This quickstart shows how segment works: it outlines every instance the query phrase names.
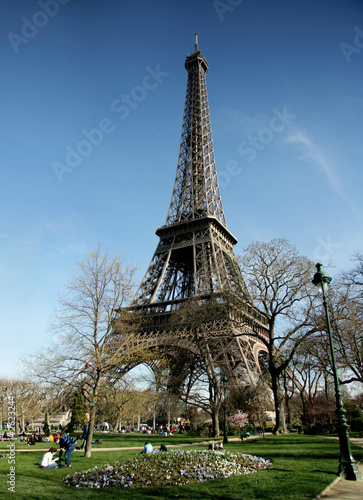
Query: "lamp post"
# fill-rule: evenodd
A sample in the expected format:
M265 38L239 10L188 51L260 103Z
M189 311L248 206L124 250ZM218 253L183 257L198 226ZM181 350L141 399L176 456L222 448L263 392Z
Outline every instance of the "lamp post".
M318 287L323 296L323 301L325 312L330 346L335 389L336 407L336 411L338 418L338 422L337 429L339 437L340 453L340 463L338 471L338 475L344 477L348 480L362 480L362 476L359 471L351 452L349 437L348 425L345 416L345 410L343 406L340 390L337 369L334 349L329 315L326 298L326 291L332 279L326 272L322 270L322 264L316 264L317 271L314 276L312 283Z
M223 384L224 394L224 431L223 444L227 444L228 443L227 432L227 422L226 403L226 396L227 378L225 372L222 379Z

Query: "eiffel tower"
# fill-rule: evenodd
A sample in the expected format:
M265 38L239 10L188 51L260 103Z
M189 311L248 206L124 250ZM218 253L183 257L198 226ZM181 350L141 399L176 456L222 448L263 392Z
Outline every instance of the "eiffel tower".
M205 342L211 345L213 338L218 338L218 348L209 349L216 365L223 365L223 369L231 374L243 370L252 382L259 371L258 352L266 349L257 340L254 331L267 335L267 323L264 317L252 304L234 252L234 246L238 241L227 227L221 199L215 161L206 84L207 62L198 46L198 35L196 34L194 53L186 56L185 65L188 76L179 155L175 181L170 205L165 224L156 230L159 241L151 262L131 304L131 309L142 313L150 319L148 330L149 345L172 346L195 350L187 328L170 326L170 318L173 312L197 300L200 305L209 303L211 298L226 295L239 298L239 307L233 306L225 318L209 321Z

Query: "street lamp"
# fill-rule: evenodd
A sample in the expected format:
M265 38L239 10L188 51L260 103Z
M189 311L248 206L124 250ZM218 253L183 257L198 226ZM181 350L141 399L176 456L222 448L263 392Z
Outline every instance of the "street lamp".
M340 462L338 474L348 480L362 480L362 475L359 471L351 452L349 437L348 425L345 416L345 410L343 406L340 390L334 349L329 315L326 298L326 291L332 279L326 272L322 270L322 264L316 264L317 271L314 276L312 283L317 286L323 297L323 302L326 315L327 327L329 338L332 362L332 367L334 379L336 403L336 411L338 418L338 422L337 429L339 437L340 453Z
M224 431L223 444L227 444L228 443L227 432L227 423L226 404L226 396L227 378L225 372L222 379L224 391Z

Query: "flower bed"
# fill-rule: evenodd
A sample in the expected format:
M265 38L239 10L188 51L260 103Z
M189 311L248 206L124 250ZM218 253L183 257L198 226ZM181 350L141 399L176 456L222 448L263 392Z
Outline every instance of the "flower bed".
M271 465L271 461L240 453L235 454L225 451L201 451L173 450L171 451L144 455L142 454L135 456L132 460L110 464L69 475L64 478L64 483L69 486L76 487L98 488L109 487L135 488L146 487L150 485L157 486L180 485L226 478L232 475L241 475L256 472Z

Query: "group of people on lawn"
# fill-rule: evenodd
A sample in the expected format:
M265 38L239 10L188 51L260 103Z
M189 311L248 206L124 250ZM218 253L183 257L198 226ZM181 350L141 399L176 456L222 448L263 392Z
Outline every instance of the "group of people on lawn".
M152 444L146 441L144 447L143 451L140 453L145 454L156 453L156 451L153 447ZM163 444L161 444L159 451L160 452L166 452L167 450L166 446Z
M60 448L60 453L59 457L55 459L54 457L58 450L54 447L52 447L43 455L39 464L41 468L46 469L50 469L64 467L71 467L70 459L72 454L76 448L77 443L76 439L71 437L66 434L61 435L55 435L53 439L55 444L59 444ZM155 453L153 446L149 442L145 442L144 448L142 452L143 454ZM84 439L83 446L87 438L87 431L86 429L80 437L80 438ZM158 452L166 452L167 450L166 446L162 443ZM60 460L63 452L65 453L65 464L63 465L60 464Z
M60 448L60 453L58 458L54 459L54 455L58 452L57 448L52 447L43 455L39 464L41 468L48 469L64 467L71 467L70 459L72 454L76 448L77 444L77 440L73 438L66 434L61 435L63 436L57 435L54 436L54 443L59 444ZM60 460L63 452L65 455L65 464L61 466Z
M52 436L52 440L55 444L59 444L60 448L60 454L58 458L54 459L54 455L57 453L57 449L55 447L51 447L48 452L43 455L39 464L41 468L50 469L54 468L67 467L71 467L70 459L72 454L77 446L77 440L73 438L66 434L61 435L57 434ZM83 432L78 439L83 439L83 442L79 449L82 449L85 447L88 434L88 427L84 427ZM65 464L61 466L60 460L64 452Z

